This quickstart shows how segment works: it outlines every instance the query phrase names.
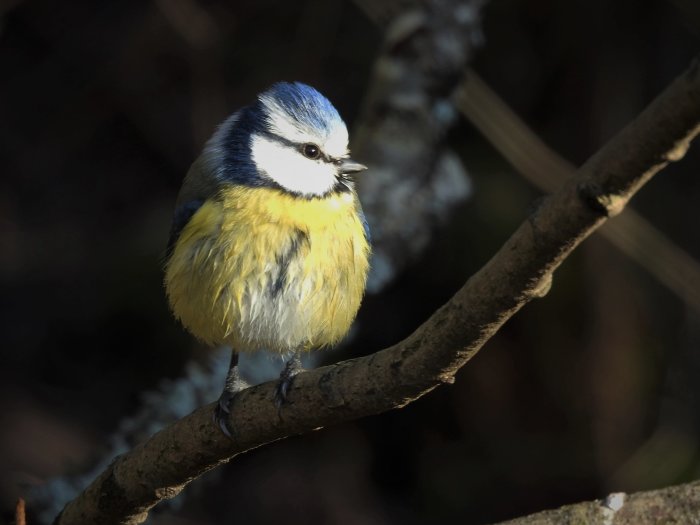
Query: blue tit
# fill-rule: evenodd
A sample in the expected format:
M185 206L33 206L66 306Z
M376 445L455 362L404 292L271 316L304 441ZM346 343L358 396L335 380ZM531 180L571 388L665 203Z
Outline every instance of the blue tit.
M238 353L265 349L290 356L278 383L277 402L283 404L294 375L301 370L300 352L332 345L344 338L357 313L365 289L370 251L368 228L353 184L353 175L367 168L349 158L347 128L334 106L313 87L298 83L278 83L258 96L254 103L237 111L219 126L187 173L177 199L165 264L165 288L172 311L190 333L209 345L231 345L231 364L214 418L225 433L231 435L225 422L231 400L245 385L238 372Z

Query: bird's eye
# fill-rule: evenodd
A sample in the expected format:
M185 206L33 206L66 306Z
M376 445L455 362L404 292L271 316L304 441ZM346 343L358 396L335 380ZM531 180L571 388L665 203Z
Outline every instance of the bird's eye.
M318 159L321 155L321 151L319 147L314 144L304 144L301 149L304 156L310 159Z

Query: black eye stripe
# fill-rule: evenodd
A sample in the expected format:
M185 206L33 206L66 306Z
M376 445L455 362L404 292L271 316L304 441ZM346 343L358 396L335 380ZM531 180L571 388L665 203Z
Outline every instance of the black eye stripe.
M316 144L308 142L301 143L292 141L274 133L268 132L263 133L263 134L275 141L284 145L295 149L303 154L302 148L307 145L311 145L316 146L319 150L320 154L315 160L323 160L326 162L335 164L342 161L342 159L332 157L328 155Z

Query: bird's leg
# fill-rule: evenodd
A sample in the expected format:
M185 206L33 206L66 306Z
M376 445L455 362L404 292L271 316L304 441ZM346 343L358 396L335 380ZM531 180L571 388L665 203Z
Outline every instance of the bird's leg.
M301 349L295 351L292 357L287 362L282 372L281 372L275 395L275 402L278 408L281 408L287 401L287 395L292 385L295 376L304 370L301 363Z
M236 394L249 386L241 377L238 366L238 354L234 351L232 351L231 359L224 387L215 409L213 418L226 436L233 437L228 424L228 417L230 413L230 404Z

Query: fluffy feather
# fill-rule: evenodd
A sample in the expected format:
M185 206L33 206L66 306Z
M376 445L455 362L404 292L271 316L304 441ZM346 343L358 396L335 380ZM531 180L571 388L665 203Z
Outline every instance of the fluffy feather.
M230 344L237 351L252 351L264 348L284 353L300 348L319 347L336 343L345 335L356 314L364 291L368 268L369 247L356 196L352 192L337 193L325 198L301 199L274 188L253 188L231 185L221 190L217 199L210 199L201 206L182 230L166 268L166 288L174 313L194 335L210 344Z

